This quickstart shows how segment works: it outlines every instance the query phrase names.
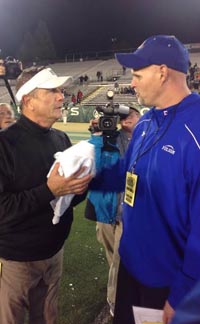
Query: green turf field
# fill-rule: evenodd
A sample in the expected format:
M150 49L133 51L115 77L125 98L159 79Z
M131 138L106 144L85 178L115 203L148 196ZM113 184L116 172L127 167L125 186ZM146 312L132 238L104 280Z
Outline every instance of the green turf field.
M64 131L65 132L66 132L73 144L74 144L80 141L81 140L85 140L89 138L90 137L90 133L88 130L89 124L87 123L70 123L64 124L61 122L56 122L53 127Z
M84 212L85 204L84 202L75 207L75 216L70 235L65 244L64 263L64 268L60 290L59 303L59 317L58 324L92 324L106 302L106 287L108 271L108 266L102 246L97 242L96 238L95 223L84 218Z

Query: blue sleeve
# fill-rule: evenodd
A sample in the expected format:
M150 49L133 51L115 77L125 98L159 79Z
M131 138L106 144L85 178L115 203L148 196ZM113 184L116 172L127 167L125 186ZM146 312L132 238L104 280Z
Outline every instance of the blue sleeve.
M172 324L188 324L190 323L195 324L199 324L200 322L200 282L197 283L197 284L190 293L186 296L177 309L175 313L175 315L171 323Z
M187 175L188 179L187 181L188 185L188 195L187 199L189 200L188 211L187 237L187 240L185 244L184 254L183 258L184 258L183 264L181 269L177 270L177 274L171 286L170 294L168 300L171 306L175 308L184 297L193 287L200 278L200 169L198 166L199 160L198 162L199 153L195 152L194 151L191 157L191 151L188 155L190 167Z
M127 150L124 156L120 158L119 153L117 158L115 158L115 159L110 166L108 164L101 169L101 171L97 172L97 174L93 181L92 181L90 185L90 189L95 190L114 191L119 192L123 192L125 188L126 172L128 169L131 154L132 150L132 145L129 145Z

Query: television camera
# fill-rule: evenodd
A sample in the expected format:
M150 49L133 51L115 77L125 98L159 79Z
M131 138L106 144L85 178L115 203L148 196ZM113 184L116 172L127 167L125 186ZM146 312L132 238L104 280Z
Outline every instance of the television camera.
M15 79L19 76L22 71L22 62L10 56L7 56L5 60L1 59L0 60L0 77L3 78L11 79Z
M107 95L107 97L109 101L105 106L98 106L97 105L96 110L100 115L100 116L97 123L94 119L94 121L90 127L89 126L89 131L92 133L98 132L102 132L103 135L110 136L115 136L115 134L117 130L117 126L119 119L119 117L124 117L128 115L130 110L128 106L116 103L113 102L114 93L112 90L108 90Z
M10 56L8 56L4 61L1 57L0 60L0 79L3 79L5 83L5 85L9 93L13 103L16 109L17 109L17 107L14 95L13 94L10 84L8 80L15 80L21 73L23 69L22 66L22 62Z

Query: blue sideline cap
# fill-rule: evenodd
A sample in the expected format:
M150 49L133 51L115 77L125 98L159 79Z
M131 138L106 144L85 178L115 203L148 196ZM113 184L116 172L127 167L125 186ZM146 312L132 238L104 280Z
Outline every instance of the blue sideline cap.
M183 44L174 36L170 35L157 35L155 36L151 36L140 45L135 52L131 53L116 53L115 55L119 63L123 66L137 70L144 68L151 65L159 65L164 64L170 68L181 72L186 74L189 67L189 54L187 50Z

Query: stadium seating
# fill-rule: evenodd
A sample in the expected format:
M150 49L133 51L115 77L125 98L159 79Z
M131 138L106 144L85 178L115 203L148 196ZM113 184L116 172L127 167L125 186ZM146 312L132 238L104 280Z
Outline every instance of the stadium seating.
M73 92L75 95L80 87L84 97L81 105L90 105L103 104L107 101L106 96L107 90L111 88L114 89L114 83L116 79L121 87L128 86L131 81L131 72L128 68L124 76L121 67L115 59L109 59L107 60L99 60L76 62L55 63L49 66L59 75L72 75L74 82L68 87L67 91L70 96ZM3 80L0 80L0 102L10 102L11 99L8 92L6 88ZM125 103L136 100L132 94L131 94L115 94L115 101L121 103ZM200 66L200 57L199 53L191 53L190 56L191 61L194 65L195 61ZM89 78L88 82L81 85L79 83L79 76L87 74ZM96 75L97 71L101 71L103 76L103 81L97 82ZM10 80L11 89L15 95L15 80ZM66 99L69 101L70 97Z

